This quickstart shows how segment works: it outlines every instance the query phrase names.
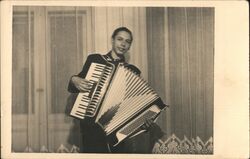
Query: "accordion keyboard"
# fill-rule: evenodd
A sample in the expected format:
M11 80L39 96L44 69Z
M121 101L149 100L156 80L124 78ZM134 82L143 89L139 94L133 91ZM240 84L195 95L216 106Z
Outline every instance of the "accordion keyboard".
M83 92L79 93L72 109L70 115L71 115L80 119L84 119L87 116L92 117L95 115L97 107L99 106L99 103L104 94L109 81L112 70L112 67L109 67L105 65L97 63L91 63L91 65L85 79L90 81L93 86L93 88L87 92Z

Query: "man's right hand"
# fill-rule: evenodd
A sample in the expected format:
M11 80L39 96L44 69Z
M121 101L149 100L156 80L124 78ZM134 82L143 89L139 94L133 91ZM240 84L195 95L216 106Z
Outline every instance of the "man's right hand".
M71 79L76 88L81 92L86 92L90 91L90 90L92 87L92 83L87 80L83 78L81 78L77 76L73 76Z

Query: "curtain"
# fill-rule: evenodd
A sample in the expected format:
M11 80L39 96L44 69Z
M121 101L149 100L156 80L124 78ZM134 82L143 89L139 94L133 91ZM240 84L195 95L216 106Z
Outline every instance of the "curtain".
M74 96L67 92L68 81L72 75L79 73L88 54L97 53L106 54L111 48L111 35L114 29L120 26L125 26L132 30L134 36L134 40L129 54L126 55L127 60L141 69L143 75L147 80L147 66L146 31L146 20L145 16L146 12L145 8L131 7L96 7L92 8L88 7L14 7L13 18L13 67L12 74L13 74L12 91L12 152L77 152L81 144L81 137L79 133L79 121L65 115L65 111L68 112L74 100ZM136 151L142 146L131 146L131 151ZM138 141L145 141L144 137ZM134 145L134 141L130 144Z
M79 127L77 127L76 121L65 115L65 110L67 106L71 101L71 97L67 90L68 81L72 75L77 73L81 70L83 62L86 58L89 47L87 43L87 34L90 22L87 23L90 12L89 8L85 7L80 8L74 7L14 7L13 18L13 35L12 86L12 152L21 152L25 151L32 152L73 152L77 151L80 143L79 136Z
M172 124L172 131L176 133L178 136L185 135L189 137L194 137L199 136L205 141L209 139L213 134L213 89L214 43L213 39L214 35L213 26L213 13L214 13L212 8L186 8L178 9L174 8L168 10L169 22L169 42L170 70L171 100L173 107L172 112L172 118L174 124Z
M161 118L162 122L160 123L166 131L168 136L174 134L181 139L185 136L191 140L193 138L199 137L204 141L206 141L213 136L213 93L214 39L214 12L213 8L147 8L147 14L148 20L147 24L148 38L148 52L149 81L160 93L160 94L171 107L166 111L166 115Z

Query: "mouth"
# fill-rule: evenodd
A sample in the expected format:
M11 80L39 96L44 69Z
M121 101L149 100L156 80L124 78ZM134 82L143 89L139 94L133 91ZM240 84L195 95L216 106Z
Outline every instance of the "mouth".
M118 48L119 51L123 52L127 49L124 48Z

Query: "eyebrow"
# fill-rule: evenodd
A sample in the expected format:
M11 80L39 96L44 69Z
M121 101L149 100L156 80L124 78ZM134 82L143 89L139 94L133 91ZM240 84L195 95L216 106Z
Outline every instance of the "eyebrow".
M132 39L131 38L127 39L126 39L121 36L117 35L117 38L121 38L126 40L127 41L132 41Z

